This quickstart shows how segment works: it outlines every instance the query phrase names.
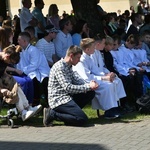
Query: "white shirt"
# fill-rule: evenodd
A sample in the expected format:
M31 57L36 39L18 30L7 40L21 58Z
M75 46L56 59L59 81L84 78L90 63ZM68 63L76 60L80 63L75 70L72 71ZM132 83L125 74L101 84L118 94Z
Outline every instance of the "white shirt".
M139 67L138 66L134 64L135 58L133 51L129 49L124 46L122 46L122 48L124 51L124 59L125 57L124 61L125 59L124 63L130 68L137 68L135 69L139 70Z
M134 49L131 51L133 51L135 58L134 64L137 65L140 63L145 62L149 62L148 58L147 60L147 55L146 50L142 49ZM146 70L148 72L150 72L150 66L142 66L142 68Z
M135 57L134 59L134 55L132 51L124 46L124 44L120 46L117 51L111 51L112 57L113 55L114 62L114 66L117 71L121 74L125 76L128 76L129 74L129 69L134 67L134 68L138 69L140 68L133 64Z
M56 37L53 42L54 42L55 47L56 49L56 53L59 58L64 58L66 54L67 49L71 46L73 45L72 38L69 32L67 35L63 33L63 32L59 30L59 31L56 36Z
M125 65L127 64L124 63L124 51L120 49L116 50L118 51L110 51L113 57L114 62L114 66L117 71L121 74L127 76L129 75L128 71L129 73L129 67Z
M28 23L32 20L33 16L30 12L30 10L24 7L23 7L20 14L20 23L21 31L23 32L25 28L29 26L30 24Z
M41 53L39 49L36 48L36 47L29 44L25 50L23 49L21 53L20 54L20 62L16 65L17 69L20 69L22 71L32 79L36 77L38 81L42 82L42 81L44 78L49 76L50 69L48 65L48 63L43 53Z
M48 42L43 38L41 39L37 42L35 46L43 53L48 61L53 62L52 56L55 54L55 50L54 43L52 42Z

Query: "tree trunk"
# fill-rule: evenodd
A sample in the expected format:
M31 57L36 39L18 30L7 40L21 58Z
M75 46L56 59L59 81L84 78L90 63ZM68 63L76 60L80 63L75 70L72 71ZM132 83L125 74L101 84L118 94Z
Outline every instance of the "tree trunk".
M0 0L0 15L3 16L4 19L6 19L6 1L4 0Z
M73 9L75 17L75 18L79 19L83 19L87 21L89 28L92 30L93 34L102 33L103 33L103 29L99 14L97 9L97 5L96 0L71 0L71 2Z

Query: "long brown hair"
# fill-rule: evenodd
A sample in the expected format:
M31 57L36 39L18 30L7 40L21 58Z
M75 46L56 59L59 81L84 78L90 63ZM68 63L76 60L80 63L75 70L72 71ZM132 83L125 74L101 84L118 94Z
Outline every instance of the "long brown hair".
M15 63L13 64L17 64L20 60L20 54L18 50L19 48L19 46L11 45L9 46L4 48L3 51L5 53L9 54L9 59Z
M9 44L9 36L7 34L6 30L4 28L0 28L0 47L2 51L5 47L9 46L10 42Z

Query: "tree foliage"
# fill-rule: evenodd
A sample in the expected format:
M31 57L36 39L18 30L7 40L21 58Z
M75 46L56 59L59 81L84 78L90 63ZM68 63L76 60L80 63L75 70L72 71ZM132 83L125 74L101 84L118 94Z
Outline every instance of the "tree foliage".
M4 19L6 19L6 1L4 0L0 0L0 15L3 16Z

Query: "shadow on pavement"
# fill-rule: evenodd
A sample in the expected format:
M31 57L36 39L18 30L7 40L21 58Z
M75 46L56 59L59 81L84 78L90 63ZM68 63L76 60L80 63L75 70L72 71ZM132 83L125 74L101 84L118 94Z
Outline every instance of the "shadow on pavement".
M137 115L137 112L134 112L129 114L122 116L124 117L113 119L114 120L106 119L105 119L103 115L100 115L99 119L98 116L94 118L89 118L88 123L84 126L82 127L88 127L86 128L91 127L96 125L94 124L99 124L103 125L105 124L122 123L127 123L136 122L140 122L143 120L141 119L136 120L138 119L136 119ZM14 123L15 127L28 126L40 127L44 127L43 124L43 120L42 116L36 116L32 118L31 118L28 120L23 122L21 119L22 118L13 118ZM64 123L62 122L54 121L53 126L64 126ZM7 125L7 123L5 119L2 121L0 121L0 125Z
M98 124L105 124L120 123L127 123L136 122L140 122L143 120L141 119L137 119L137 116L138 112L134 112L127 114L121 117L114 119L106 119L105 120L104 115L100 115L100 117L97 116L97 118L89 118L89 123Z
M33 142L0 142L0 146L2 149L17 150L25 149L30 150L109 150L106 146L102 145L92 144L81 144L65 143L41 143L37 142L39 143Z

